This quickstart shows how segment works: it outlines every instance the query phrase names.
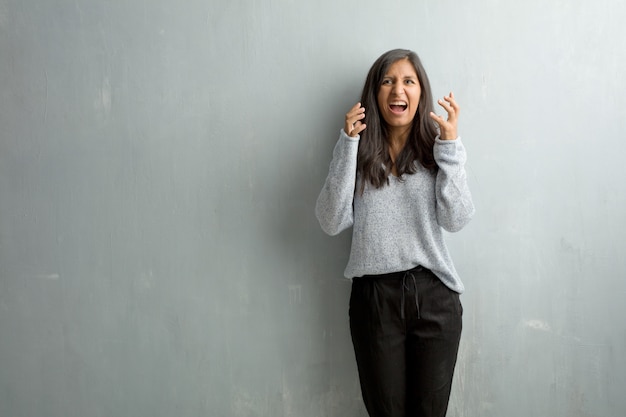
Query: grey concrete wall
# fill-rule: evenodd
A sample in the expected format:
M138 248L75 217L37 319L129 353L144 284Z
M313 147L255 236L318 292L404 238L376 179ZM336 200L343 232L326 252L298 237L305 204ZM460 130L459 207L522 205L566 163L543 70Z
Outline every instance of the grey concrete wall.
M621 26L626 19L626 3L617 0L575 1L311 1L277 0L190 1L0 0L0 417L191 416L364 416L347 324L348 283L341 278L349 246L349 232L333 239L322 234L312 213L345 112L358 99L367 69L383 51L397 47L414 48L422 57L437 97L453 90L462 106L461 133L469 153L468 171L478 213L463 232L449 236L449 245L465 283L465 326L449 416L622 417L626 411L626 357L624 232L626 228L626 99L626 50Z

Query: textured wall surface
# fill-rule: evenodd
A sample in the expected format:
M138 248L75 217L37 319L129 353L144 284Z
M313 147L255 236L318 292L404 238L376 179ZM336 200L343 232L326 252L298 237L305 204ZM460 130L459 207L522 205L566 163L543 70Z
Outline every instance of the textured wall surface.
M349 283L342 278L350 241L349 232L334 238L323 235L312 212L346 111L358 99L368 67L384 51L401 46L419 52L438 98L453 90L462 106L460 131L468 151L468 174L478 213L469 227L447 239L464 283L465 326L449 414L454 417L614 417L626 414L626 330L624 233L626 229L626 87L623 24L626 19L626 3L617 0L575 1L438 1L154 0L0 0L0 417L214 416L219 417L364 416L347 322Z

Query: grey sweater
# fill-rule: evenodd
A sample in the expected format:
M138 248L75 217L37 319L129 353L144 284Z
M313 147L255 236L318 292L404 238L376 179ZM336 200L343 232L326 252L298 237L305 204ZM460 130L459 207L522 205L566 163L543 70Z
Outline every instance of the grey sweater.
M439 168L437 174L431 173L419 163L417 173L400 177L390 176L388 184L378 190L366 183L363 195L359 192L360 184L356 171L359 137L351 138L342 129L339 140L335 146L328 176L317 201L315 212L322 228L328 235L335 235L353 225L350 257L344 275L349 278L403 271L420 265L429 269L439 277L446 286L459 293L464 292L464 286L455 268L443 238L443 229L452 232L460 230L469 222L475 210L467 183L465 170L466 152L460 138L444 141L437 138L434 147L434 156Z

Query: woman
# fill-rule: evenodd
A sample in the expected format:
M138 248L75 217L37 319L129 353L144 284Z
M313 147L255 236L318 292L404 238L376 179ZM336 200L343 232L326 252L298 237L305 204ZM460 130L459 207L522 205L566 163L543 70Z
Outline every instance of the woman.
M316 205L316 215L323 230L333 236L352 226L352 246L345 276L352 280L349 314L351 331L363 397L368 412L372 417L437 416L444 417L447 409L462 327L462 307L458 295L465 290L444 242L442 229L453 232L463 228L475 212L468 186L464 166L466 154L457 130L459 107L452 93L437 102L448 113L446 118L434 114L429 81L418 56L410 50L391 50L378 58L368 73L360 102L350 109L334 151L329 173Z

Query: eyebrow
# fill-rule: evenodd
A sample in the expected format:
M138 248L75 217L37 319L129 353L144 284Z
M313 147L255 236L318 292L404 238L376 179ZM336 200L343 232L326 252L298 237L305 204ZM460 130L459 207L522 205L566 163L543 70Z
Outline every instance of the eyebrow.
M418 78L419 77L413 76L404 76L400 78L404 81L405 80L412 80L417 82ZM396 78L397 77L389 76L385 75L382 79L382 80L391 79L395 80Z
M412 79L417 78L417 76L411 75L406 75L401 78L406 79ZM383 78L396 78L396 77L389 75L384 75Z

